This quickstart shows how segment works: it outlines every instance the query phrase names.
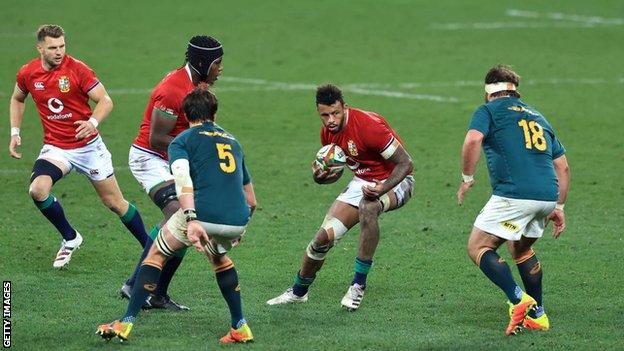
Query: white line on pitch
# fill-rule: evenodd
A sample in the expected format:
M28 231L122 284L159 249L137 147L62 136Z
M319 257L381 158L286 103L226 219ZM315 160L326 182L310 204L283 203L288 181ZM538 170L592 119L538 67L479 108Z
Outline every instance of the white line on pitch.
M275 82L262 79L231 77L222 77L221 81L247 85L239 87L215 87L215 92L258 91L269 91L273 90L290 91L314 91L317 85L306 83L295 83ZM369 89L353 85L345 85L343 90L357 94L395 98L418 100L425 100L449 103L457 103L458 99L451 97L427 94L414 94L398 91ZM148 94L152 91L148 89L142 89L124 88L118 89L112 88L108 90L111 95L119 94L124 95Z
M624 18L607 18L596 16L586 16L574 14L566 14L558 12L548 13L542 13L531 11L512 9L508 9L505 14L510 17L533 18L544 18L556 21L565 21L576 22L588 25L624 25Z

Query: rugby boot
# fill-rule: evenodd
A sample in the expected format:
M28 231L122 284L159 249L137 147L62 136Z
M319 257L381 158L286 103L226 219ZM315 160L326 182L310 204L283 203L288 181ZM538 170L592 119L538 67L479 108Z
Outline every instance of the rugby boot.
M122 341L126 341L129 337L131 331L133 327L133 323L129 322L120 322L118 319L108 324L103 324L99 325L97 329L96 334L100 335L104 340L110 341L112 338L117 337Z
M354 311L359 308L364 294L364 287L359 284L355 283L355 284L351 285L341 301L341 305L345 307L348 311Z
M238 329L231 328L229 332L224 336L220 339L220 343L244 343L253 341L253 335L247 323L243 323Z
M70 261L73 254L79 248L83 241L82 236L76 230L76 237L73 239L68 241L64 239L62 240L60 248L53 263L53 267L57 269L62 269L66 267Z
M528 314L524 320L523 325L524 329L544 330L544 331L548 330L550 326L549 324L549 320L546 314L545 313L540 316L535 318L531 318Z
M514 335L522 331L523 322L528 313L530 309L536 306L536 301L530 296L524 292L522 293L521 301L516 304L511 304L509 301L510 307L510 321L506 329L506 335Z
M173 311L183 311L190 310L190 308L174 301L167 295L161 296L150 294L146 300L142 308L145 309L165 309Z
M122 299L126 299L130 300L131 299L132 291L133 286L126 284L128 283L124 283L121 288L119 292L119 294Z
M267 301L267 305L274 305L290 303L306 302L308 299L308 293L302 296L295 295L293 291L292 287L285 290L285 292L278 296Z

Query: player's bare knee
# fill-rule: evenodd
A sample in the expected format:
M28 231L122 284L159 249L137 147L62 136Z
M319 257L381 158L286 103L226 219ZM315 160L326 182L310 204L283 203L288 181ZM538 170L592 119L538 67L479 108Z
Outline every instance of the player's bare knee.
M116 196L110 195L112 196L103 196L101 199L103 204L109 209L113 212L120 216L124 215L128 209L129 203L122 198Z
M49 186L48 186L42 182L38 182L36 178L31 184L29 188L29 194L33 200L38 201L43 201L47 199L51 190Z

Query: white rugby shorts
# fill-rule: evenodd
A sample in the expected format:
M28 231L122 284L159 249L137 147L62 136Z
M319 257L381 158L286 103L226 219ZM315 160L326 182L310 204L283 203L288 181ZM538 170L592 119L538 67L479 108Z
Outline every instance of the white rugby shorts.
M365 185L370 185L374 187L375 183L364 180L358 177L354 176L352 180L348 183L347 188L335 199L337 200L351 205L358 208L363 196L362 187ZM397 208L401 207L411 198L412 190L413 192L414 181L412 176L408 176L390 191L394 192L397 198ZM384 207L383 211L388 212L388 205L384 203L383 195L380 199Z
M224 254L232 248L232 247L237 245L241 238L245 233L246 226L237 226L199 221L199 222L206 231L211 240L210 244L220 254ZM175 238L186 246L192 246L192 244L187 237L187 226L186 217L184 214L182 209L175 212L165 225Z
M170 172L169 163L160 156L152 151L146 150L135 145L132 145L129 152L129 159L128 161L129 167L134 177L148 194L153 187L164 182L175 179Z
M510 241L518 241L523 236L531 238L541 238L545 229L546 217L555 209L556 201L541 201L509 198L492 195L475 220L474 226L486 232Z
M80 173L85 174L91 181L99 181L104 180L114 174L114 170L112 162L112 157L101 137L100 135L85 146L73 149L62 149L49 144L44 144L37 159L51 159L63 163L70 171L75 168Z

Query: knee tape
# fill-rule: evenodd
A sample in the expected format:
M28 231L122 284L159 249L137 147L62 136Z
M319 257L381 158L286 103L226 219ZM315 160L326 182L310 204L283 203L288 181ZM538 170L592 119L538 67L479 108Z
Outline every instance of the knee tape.
M389 210L390 206L390 198L388 194L386 193L387 194L383 194L380 198L379 196L379 201L381 205L382 209L382 212L385 212Z
M329 241L335 244L345 235L348 229L341 221L334 217L326 216L321 226L327 233Z
M63 173L61 169L52 163L44 159L37 159L33 165L32 174L30 180L31 184L37 176L45 175L50 176L54 184L63 177Z
M309 244L306 249L306 253L308 257L314 260L319 261L323 261L328 251L330 250L331 246L330 244L320 245L316 244L313 239Z
M157 248L162 254L168 257L174 256L175 252L169 246L166 241L164 237L162 229L161 229L158 234L155 241Z
M177 196L174 182L160 189L155 192L153 197L153 201L161 210L165 208L169 203L173 201L177 201Z

